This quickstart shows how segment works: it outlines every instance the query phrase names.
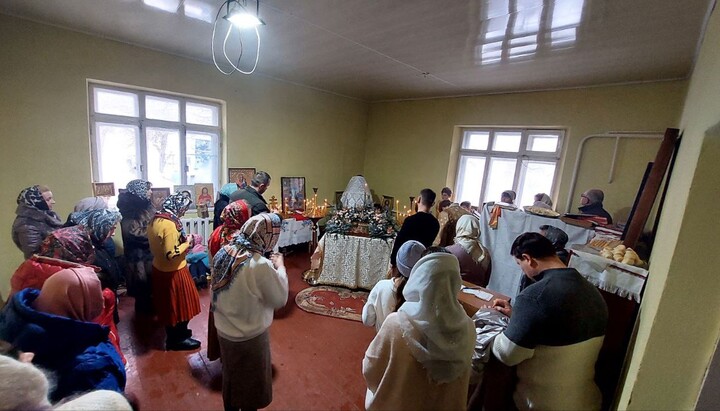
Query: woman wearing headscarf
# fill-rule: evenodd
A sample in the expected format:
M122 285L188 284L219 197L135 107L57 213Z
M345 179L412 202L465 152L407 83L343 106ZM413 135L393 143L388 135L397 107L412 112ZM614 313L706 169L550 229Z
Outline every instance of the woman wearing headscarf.
M238 200L229 204L221 211L220 215L221 225L216 228L211 235L208 244L208 249L210 260L215 256L222 246L229 244L245 223L251 217L251 208L245 200ZM208 359L212 361L217 360L220 356L220 348L217 336L217 331L214 324L214 316L212 310L208 314L208 331L207 354Z
M456 225L456 235L454 240L455 244L445 248L451 253L456 256L459 262L462 279L471 283L485 287L489 282L491 271L491 257L488 249L479 243L480 231L480 222L477 217L470 215L463 215L458 221Z
M365 326L374 326L376 331L379 331L386 317L391 313L397 311L404 302L403 291L409 277L412 269L423 253L426 249L424 245L418 241L414 240L409 240L399 248L396 259L398 275L390 279L380 280L372 289L363 308L362 315L362 321Z
M363 362L363 375L367 384L367 390L365 402L366 409L465 410L475 335L474 325L456 298L461 286L459 266L456 257L445 253L433 253L421 258L415 265L403 292L406 301L398 311L389 315L367 350Z
M269 259L263 257L264 253L271 251L276 244L280 233L281 217L273 213L263 213L250 218L230 244L224 246L214 257L212 283L213 301L211 307L214 313L222 356L223 401L225 410L250 409L264 408L272 402L272 373L269 334L268 330L272 322L274 310L285 306L288 296L288 281L282 254L275 254Z
M213 230L217 229L222 223L221 215L223 210L230 202L230 195L239 189L238 185L235 182L224 184L220 189L218 199L214 204L213 225Z
M41 290L27 288L16 294L0 312L0 339L4 339L22 351L34 353L33 363L44 369L53 372L56 382L50 394L51 401L56 401L74 394L100 389L122 392L126 383L125 368L119 354L108 339L109 329L92 321L103 311L103 299L99 280L90 267L65 269L56 273L45 282Z
M93 264L101 269L99 276L101 280L103 287L116 291L121 281L121 272L114 255L114 248L112 253L106 248L107 240L112 241L112 236L115 231L117 223L121 220L122 216L119 212L102 209L95 209L71 213L67 222L84 226L89 230L90 236L95 252L95 258Z
M115 291L109 288L102 280L105 276L96 265L97 249L93 248L91 232L83 225L55 229L41 244L39 253L22 263L11 277L11 296L26 288L41 289L49 277L66 268L85 268L89 266L101 281L102 293L104 305L101 315L92 320L97 323L110 328L110 340L123 360L125 360L120 347L120 340L116 325L117 307L117 300Z
M153 257L151 278L154 306L159 322L166 327L166 350L192 350L200 347L200 342L192 337L192 332L188 327L188 322L196 315L200 313L199 297L195 284L189 271L185 257L193 245L185 234L180 220L191 204L190 198L181 192L168 196L162 205L162 210L157 213L148 227L148 238Z
M152 270L152 255L150 251L147 234L147 227L154 216L155 210L151 202L151 182L138 179L130 181L127 185L127 191L119 194L117 206L122 216L121 227L124 257L126 266L125 271L125 276L128 294L135 298L135 311L141 313L152 313L152 306L150 277Z
M68 217L64 226L70 226L79 224L73 216L75 213L94 210L104 210L108 209L107 197L96 196L94 197L88 197L81 200L74 205L74 211ZM103 247L109 254L114 256L116 251L115 244L110 237L103 245Z
M50 233L41 244L38 253L20 265L11 278L11 296L23 289L28 287L40 289L48 278L64 268L73 267L82 267L93 263L95 255L88 230L82 226L72 226L58 229Z
M78 212L82 211L95 210L107 209L108 205L107 201L105 197L97 196L92 197L88 197L84 198L77 202L74 208L73 212Z
M39 248L41 242L46 238L49 233L63 225L57 213L51 209L55 203L52 193L47 186L34 185L21 191L17 198L16 216L12 228L12 238L17 247L23 252L25 260L30 258Z

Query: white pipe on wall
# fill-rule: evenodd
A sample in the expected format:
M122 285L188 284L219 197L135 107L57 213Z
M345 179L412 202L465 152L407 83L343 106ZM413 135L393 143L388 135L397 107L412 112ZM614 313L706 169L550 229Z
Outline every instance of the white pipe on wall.
M610 131L602 134L596 134L585 136L581 141L577 151L576 158L571 179L565 211L570 212L572 204L573 195L576 184L583 147L588 140L592 138L615 138L615 146L609 174L609 183L612 182L614 172L617 153L620 139L626 138L639 139L662 139L664 134L662 132L642 131Z

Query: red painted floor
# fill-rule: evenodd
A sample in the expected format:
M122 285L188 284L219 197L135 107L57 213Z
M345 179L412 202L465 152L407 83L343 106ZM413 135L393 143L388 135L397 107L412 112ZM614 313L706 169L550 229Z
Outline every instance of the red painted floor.
M366 386L360 371L365 350L375 334L374 329L358 322L306 313L296 306L294 299L297 292L309 286L301 278L301 273L309 267L309 254L297 253L285 258L289 278L290 294L286 307L276 312L275 319L270 329L273 366L273 401L267 409L274 410L362 410ZM164 352L164 330L151 319L134 315L133 298L121 297L119 330L122 348L127 359L127 392L134 394L138 399L142 410L222 410L221 383L221 365L219 361L209 362L205 355L207 320L210 294L206 289L200 292L202 313L189 322L195 336L204 345L198 352Z

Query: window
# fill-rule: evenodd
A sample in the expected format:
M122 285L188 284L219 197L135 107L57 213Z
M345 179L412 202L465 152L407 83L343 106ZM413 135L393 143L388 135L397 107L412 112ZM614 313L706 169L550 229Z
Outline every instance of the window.
M535 194L543 192L549 195L553 192L557 166L562 146L564 130L470 128L464 129L460 151L456 184L457 202L470 201L474 206L490 201L499 201L501 192L512 188L517 193L516 204L521 206L533 204Z
M156 187L166 187L173 191L175 185L191 185L197 183L213 183L217 187L219 183L219 158L222 129L220 124L221 108L219 103L174 95L91 83L89 87L90 128L93 162L93 179L97 182L114 182L117 188L124 188L130 180L141 178L148 180Z

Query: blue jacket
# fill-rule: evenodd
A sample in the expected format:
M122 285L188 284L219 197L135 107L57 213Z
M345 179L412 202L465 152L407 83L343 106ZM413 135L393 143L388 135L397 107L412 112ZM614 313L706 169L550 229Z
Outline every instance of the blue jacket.
M117 352L108 338L108 328L95 323L78 321L68 318L37 311L32 307L32 303L39 295L40 290L28 288L16 294L0 312L0 338L13 344L21 351L36 353L32 362L39 367L52 372L56 383L49 395L54 402L71 395L93 390L102 389L123 392L126 381L125 368Z

